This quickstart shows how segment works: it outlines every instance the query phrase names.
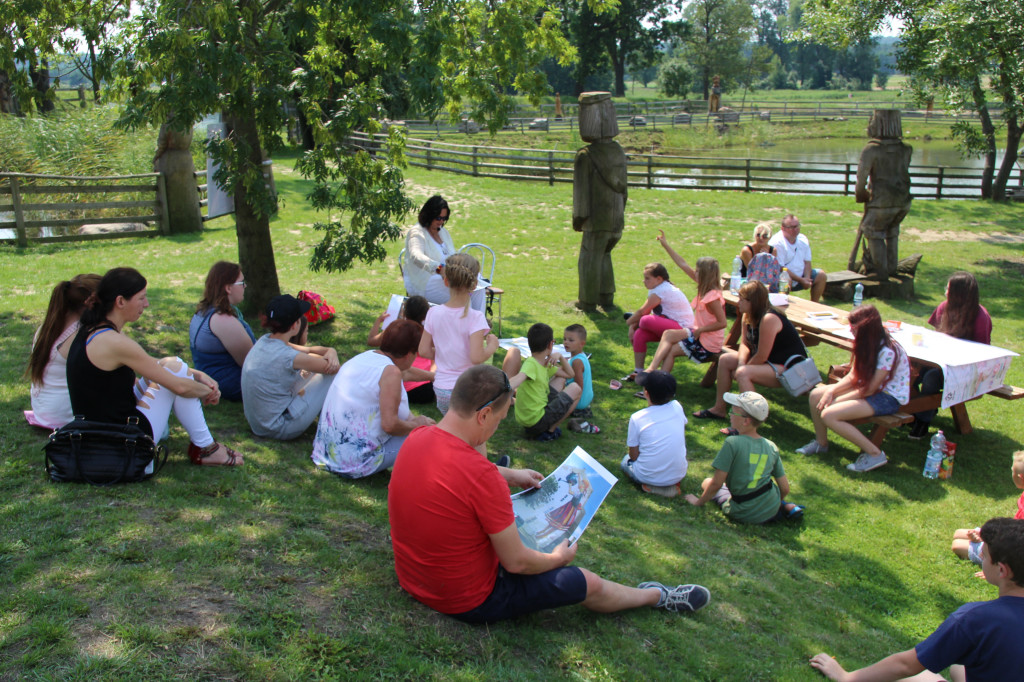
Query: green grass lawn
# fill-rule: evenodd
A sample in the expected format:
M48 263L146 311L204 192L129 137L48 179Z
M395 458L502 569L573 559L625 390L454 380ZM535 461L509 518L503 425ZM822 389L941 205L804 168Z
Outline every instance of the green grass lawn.
M795 500L809 507L803 523L762 528L736 526L714 509L644 495L621 481L580 542L577 564L629 585L648 580L704 583L713 594L711 606L691 617L646 610L603 617L574 606L488 627L464 626L421 606L398 589L388 540L386 475L354 483L315 471L309 460L312 432L289 444L252 437L239 405L225 404L206 410L214 435L247 455L239 470L201 469L187 463L185 431L172 427L169 464L152 482L104 489L48 483L43 471L44 434L25 425L20 412L30 406L23 366L53 283L74 274L133 264L149 278L150 310L127 332L155 355L188 355L187 326L209 264L237 254L232 222L219 218L201 235L0 249L4 293L0 310L0 603L0 679L539 679L814 680L806 658L823 649L853 667L916 643L962 602L994 598L994 591L948 551L953 529L1015 511L1009 456L1024 440L1020 404L987 398L969 405L975 433L950 437L959 444L957 467L949 482L921 478L927 445L893 432L884 445L892 463L865 476L844 469L856 452L833 437L829 454L803 458L792 451L812 437L806 400L768 391L773 412L763 432L780 446ZM488 242L498 254L496 283L505 289L503 336L521 335L537 320L560 330L575 321L588 327L594 370L596 435L569 434L554 443L525 442L511 419L500 427L489 449L546 473L578 443L614 472L624 452L627 417L643 405L627 390L611 392L607 384L633 365L621 311L585 315L574 309L579 236L570 229L571 189L415 171L408 174L408 190L416 205L438 191L452 204L455 242ZM620 308L633 309L643 301L642 266L665 256L653 238L661 227L687 259L710 254L727 266L758 221L798 213L814 249L816 264L831 270L844 268L860 213L853 199L713 192L631 190L624 237L614 253ZM879 303L883 317L922 322L941 299L946 278L958 267L974 271L995 324L993 343L1020 351L1024 286L1024 207L963 201L917 202L904 223L903 253L922 252L916 300ZM401 286L394 243L388 260L337 275L308 271L316 217L303 198L308 185L290 168L295 158L278 156L275 171L283 208L271 226L283 289L315 289L339 309L335 320L312 329L311 342L335 346L344 358L361 351L370 324ZM721 442L717 424L692 420L686 436L691 467L683 491L696 492ZM704 368L679 363L679 399L688 411L712 404L714 390L697 387ZM820 368L845 359L840 350L819 346L811 350ZM1024 361L1012 365L1008 382L1024 386ZM668 267L689 296L695 287ZM935 423L951 430L948 410Z

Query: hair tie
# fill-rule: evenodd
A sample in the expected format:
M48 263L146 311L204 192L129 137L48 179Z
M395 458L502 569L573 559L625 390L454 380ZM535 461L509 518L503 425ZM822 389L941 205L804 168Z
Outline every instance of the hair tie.
M92 292L86 299L83 304L85 308L91 309L95 307L99 300L99 298L96 292Z

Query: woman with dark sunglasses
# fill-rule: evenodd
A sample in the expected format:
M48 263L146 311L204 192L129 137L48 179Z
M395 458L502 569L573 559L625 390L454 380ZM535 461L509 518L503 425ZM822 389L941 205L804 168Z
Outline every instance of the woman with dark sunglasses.
M444 280L444 264L446 259L457 252L450 233L446 227L451 215L448 203L439 195L434 195L425 202L418 215L418 222L407 230L405 237L405 262L403 276L407 294L423 296L432 304L442 304L448 301L450 294ZM471 308L484 311L486 298L484 288L480 288L471 295Z

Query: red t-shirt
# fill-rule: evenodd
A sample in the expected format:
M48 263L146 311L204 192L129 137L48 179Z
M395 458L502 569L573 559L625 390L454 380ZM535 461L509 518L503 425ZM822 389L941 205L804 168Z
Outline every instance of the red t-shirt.
M1024 493L1022 493L1018 500L1018 509L1014 519L1024 520Z
M973 335L969 340L986 344L991 344L992 321L987 309L979 304L979 310L975 321ZM928 321L929 324L938 329L948 301L942 301L933 312Z
M508 485L495 466L461 439L435 426L417 428L406 439L395 462L389 486L388 507L396 572L401 586L416 599L438 611L449 614L462 613L480 606L493 590L499 563L489 537L509 527L515 521Z

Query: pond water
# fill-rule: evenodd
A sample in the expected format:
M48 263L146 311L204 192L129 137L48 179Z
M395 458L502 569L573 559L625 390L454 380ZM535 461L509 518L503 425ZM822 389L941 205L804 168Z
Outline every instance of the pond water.
M745 159L751 159L757 167L751 174L761 179L748 184L754 190L779 191L798 190L802 193L840 193L845 189L852 194L859 155L867 140L832 140L786 141L774 145L745 149L734 148L693 152L685 156L706 159L712 165L717 159L734 167L730 169L675 169L656 171L661 177L654 180L654 184L665 190L690 186L736 188L748 185L747 180L736 176L743 174ZM939 168L943 169L941 196L945 198L976 198L980 191L980 174L984 164L981 158L963 158L949 141L910 141L913 151L911 160L912 192L917 197L935 197ZM1015 186L1020 182L1021 171L1018 163L1008 185ZM950 177L969 174L971 178ZM850 175L844 175L848 163ZM666 177L674 174L688 177Z

